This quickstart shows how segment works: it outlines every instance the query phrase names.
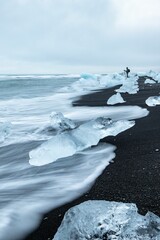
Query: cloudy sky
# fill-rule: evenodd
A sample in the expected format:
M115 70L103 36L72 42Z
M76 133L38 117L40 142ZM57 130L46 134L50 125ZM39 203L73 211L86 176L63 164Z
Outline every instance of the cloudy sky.
M0 0L0 73L58 73L103 72L123 70L127 66L135 70L155 69L160 70L160 0Z

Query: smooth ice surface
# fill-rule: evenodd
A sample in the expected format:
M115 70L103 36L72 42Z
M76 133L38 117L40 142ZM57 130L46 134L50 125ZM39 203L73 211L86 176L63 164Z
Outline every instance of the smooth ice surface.
M61 224L53 240L97 240L103 239L114 240L160 240L160 218L152 213L148 212L145 216L138 214L136 205L131 203L112 202L106 201L93 201L95 200L85 202L74 207L67 211Z
M150 97L145 101L147 105L153 107L153 106L160 105L160 96L154 96Z
M107 104L110 105L114 105L118 103L122 103L125 102L120 93L118 93L113 95L108 99Z
M155 84L156 82L155 81L150 79L146 79L144 83L147 84Z
M117 121L113 121L107 118L102 117L95 120L92 120L79 126L79 127L70 131L65 132L58 134L51 139L44 143L39 147L31 151L29 154L30 159L29 162L31 165L38 166L44 165L55 161L60 158L71 156L75 154L76 152L81 151L94 145L97 145L100 140L101 139L107 136L114 136L128 129L133 126L134 126L135 122L133 121L121 120Z

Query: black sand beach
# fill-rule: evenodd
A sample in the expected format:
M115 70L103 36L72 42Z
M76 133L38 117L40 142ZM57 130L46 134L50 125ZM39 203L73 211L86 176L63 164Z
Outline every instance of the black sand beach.
M139 82L140 90L136 95L122 94L122 95L126 103L121 104L117 104L117 106L122 105L136 105L149 109L149 114L147 117L136 120L136 125L132 128L122 133L115 137L108 137L101 140L114 145L117 147L116 156L113 163L108 166L100 177L96 181L90 191L74 201L52 211L45 215L38 229L28 236L25 240L48 240L53 238L61 222L66 211L71 207L87 200L100 200L117 201L129 203L136 203L140 213L145 214L148 210L160 216L160 106L153 107L149 107L145 104L145 100L149 97L159 95L160 91L160 84L144 85L145 77L140 77ZM88 105L92 107L97 106L106 106L106 100L113 94L116 87L93 93L84 97L72 103L75 107Z

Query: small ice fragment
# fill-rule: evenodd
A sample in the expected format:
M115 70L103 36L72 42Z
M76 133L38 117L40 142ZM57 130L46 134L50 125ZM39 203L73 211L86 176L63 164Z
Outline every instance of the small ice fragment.
M156 82L155 81L150 79L146 79L144 83L147 84L155 84Z
M117 93L113 95L108 99L107 104L112 105L119 103L124 103L125 102L120 93Z
M158 105L160 105L160 96L152 96L150 97L145 101L147 105L152 107Z

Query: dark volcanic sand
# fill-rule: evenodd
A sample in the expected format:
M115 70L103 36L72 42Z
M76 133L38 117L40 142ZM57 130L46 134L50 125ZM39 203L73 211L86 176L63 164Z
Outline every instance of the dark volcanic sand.
M47 240L52 239L57 230L66 211L71 207L87 200L101 200L118 201L130 203L136 203L141 214L145 214L148 210L160 216L160 106L153 107L149 107L145 104L145 100L150 96L157 96L160 92L160 84L146 85L143 84L144 79L142 76L139 80L140 86L140 90L136 95L122 94L127 103L117 105L137 105L148 109L150 113L147 117L136 120L136 125L132 128L122 133L115 137L108 137L102 140L112 144L117 147L114 163L109 165L104 171L102 175L97 179L91 190L81 197L74 201L52 211L46 214L47 219L44 219L38 229L28 236L25 240ZM107 89L99 92L95 92L89 95L83 97L79 100L73 103L74 106L106 106L106 101L110 96L114 94L114 89L118 89L116 88Z

